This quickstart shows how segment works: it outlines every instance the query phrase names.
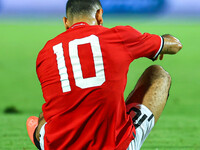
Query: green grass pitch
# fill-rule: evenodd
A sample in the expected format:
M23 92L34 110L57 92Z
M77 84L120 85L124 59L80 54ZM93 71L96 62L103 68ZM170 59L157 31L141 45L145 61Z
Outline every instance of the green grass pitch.
M172 85L169 99L166 107L160 119L144 144L141 150L199 150L200 148L200 90L200 80L199 82L200 74L200 47L200 23L176 23L144 22L140 21L140 22L127 21L119 23L116 21L111 22L108 18L105 22L105 27L112 27L116 25L131 25L142 32L148 32L161 35L167 33L177 36L183 44L183 50L175 56L165 56L163 61L159 61L153 62L144 58L134 61L130 67L127 86L125 93L125 98L134 86L139 77L146 68L153 64L158 64L164 67L172 76ZM44 45L46 41L54 37L65 30L60 19L60 23L57 24L43 21L42 23L24 22L13 24L13 22L0 22L0 33L1 37L0 42L0 124L0 150L31 150L36 149L32 144L28 137L26 129L26 120L29 116L34 115L38 116L41 111L41 105L44 103L39 83L37 79L35 68L35 63L38 52ZM4 113L5 108L9 107L14 106L20 113L8 114Z

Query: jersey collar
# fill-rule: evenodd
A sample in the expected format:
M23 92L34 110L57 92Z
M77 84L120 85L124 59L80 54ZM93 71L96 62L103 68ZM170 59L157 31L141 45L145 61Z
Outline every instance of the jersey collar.
M79 22L74 24L69 28L72 29L78 27L88 26L90 25L85 22Z

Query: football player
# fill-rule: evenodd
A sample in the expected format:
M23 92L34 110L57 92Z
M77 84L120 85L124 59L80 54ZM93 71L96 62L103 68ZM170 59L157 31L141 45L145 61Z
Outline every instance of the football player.
M124 92L127 80L127 74L130 63L139 58L144 57L154 60L160 55L162 60L164 54L176 54L182 47L180 41L176 38L168 34L162 36L146 33L142 34L137 30L130 26L117 26L110 29L103 26L103 10L99 0L68 0L66 8L67 19L64 16L63 20L66 31L62 33L53 39L47 42L43 49L39 52L36 65L37 73L42 89L45 102L42 108L43 113L41 113L38 121L38 117L30 117L27 121L27 127L29 135L32 141L39 149L46 150L139 150L148 135L158 120L165 106L167 100L171 82L171 76L160 66L155 65L147 68L141 76L137 84L125 102L124 99Z

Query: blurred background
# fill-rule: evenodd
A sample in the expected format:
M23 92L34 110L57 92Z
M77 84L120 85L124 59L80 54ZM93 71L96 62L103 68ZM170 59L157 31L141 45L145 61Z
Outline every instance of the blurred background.
M140 59L135 61L131 64L128 76L127 87L124 94L125 98L133 88L143 71L149 66L155 64L163 66L172 76L172 85L168 102L162 116L145 143L142 150L180 150L184 149L191 150L200 150L200 116L199 118L200 110L200 81L200 58L200 50L199 46L200 40L200 0L101 0L104 10L104 26L111 28L117 25L130 25L142 32L147 32L161 35L169 33L179 38L183 44L183 50L175 56L164 56L164 60L152 62L146 59ZM33 115L38 116L41 111L41 107L44 102L39 82L37 78L35 66L37 55L47 41L65 31L62 21L62 17L65 16L65 10L66 0L0 0L0 150L24 150L35 149L28 137L26 129L26 119Z
M108 0L101 0L104 9L106 13L157 13L164 12L168 14L172 14L176 13L181 14L199 15L200 11L200 1L198 0L125 0L127 1L121 0L114 0L116 1ZM43 14L51 12L52 13L64 13L66 8L62 7L66 4L66 0L60 0L56 2L53 0L42 0L44 1L36 0L32 1L28 0L27 1L21 0L16 1L14 0L1 0L0 3L1 10L1 14L5 15L6 14L11 14L38 13L43 13Z
M168 16L173 17L173 18L177 16L182 18L185 17L196 17L199 21L200 17L200 1L198 0L124 0L114 0L116 1L110 0L101 0L104 10L105 14L123 14L127 13L133 15L133 14L154 15L161 15L161 17L165 17ZM47 17L63 16L65 13L65 8L66 0L60 0L55 2L55 0L33 0L35 1L27 0L17 0L19 1L11 0L0 0L0 13L1 19L4 18L5 20L7 15L15 17L26 17L30 19L32 19L31 17L35 16L36 17L43 17L43 16Z

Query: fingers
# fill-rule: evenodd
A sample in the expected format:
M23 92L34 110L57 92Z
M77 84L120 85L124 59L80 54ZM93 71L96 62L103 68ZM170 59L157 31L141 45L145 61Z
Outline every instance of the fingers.
M159 59L162 60L163 60L164 56L164 54L160 54L160 55ZM158 57L155 59L158 60Z
M163 54L160 54L160 60L163 60L164 56Z

